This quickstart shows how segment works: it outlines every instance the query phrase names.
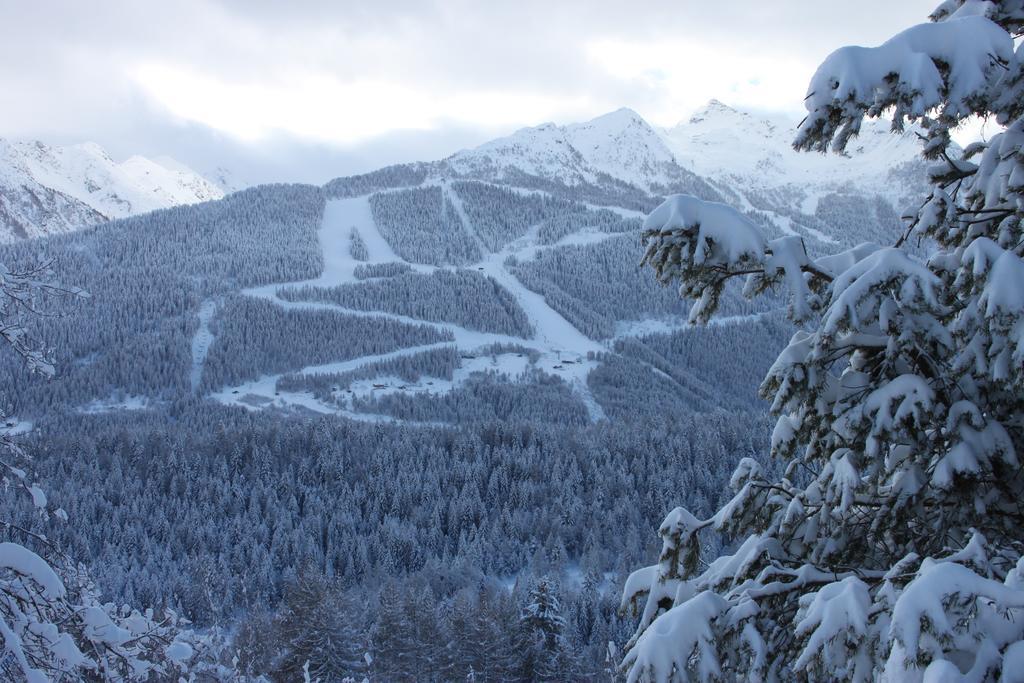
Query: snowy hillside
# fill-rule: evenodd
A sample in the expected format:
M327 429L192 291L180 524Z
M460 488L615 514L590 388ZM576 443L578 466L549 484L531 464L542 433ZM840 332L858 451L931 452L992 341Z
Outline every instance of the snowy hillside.
M866 121L861 135L843 156L797 153L791 148L798 121L779 116L758 115L734 109L714 99L687 120L669 129L656 129L631 109L620 109L587 122L560 126L550 123L519 130L513 134L455 154L446 161L453 172L483 179L514 182L523 175L553 180L568 185L599 184L611 178L646 191L657 191L693 174L709 181L728 196L744 188L757 189L798 188L807 195L798 208L812 215L820 196L838 191L880 195L899 207L912 195L916 196L919 142L914 130L893 136L886 121ZM878 168L892 169L891 173L879 175Z
M66 347L74 406L90 412L158 404L196 394L250 409L324 413L371 421L460 424L492 416L479 394L494 391L492 409L525 416L548 400L543 414L580 422L631 419L638 397L658 385L685 411L759 405L751 389L723 382L719 358L692 352L686 302L639 270L641 218L670 193L685 193L730 204L774 236L799 235L811 254L824 255L865 242L892 243L901 232L895 201L915 191L911 172L879 180L866 170L884 158L884 167L906 167L917 151L913 132L897 137L870 125L847 157L798 155L790 150L793 122L761 118L712 102L683 125L660 132L631 110L621 109L585 123L531 127L436 162L396 166L315 186L266 186L232 193L222 201L113 223L102 235L67 236L77 255L109 252L95 241L116 240L119 254L138 253L148 263L167 264L167 274L146 266L153 311L169 309L150 321L125 321L119 308L63 321L65 337L80 339L80 347ZM159 163L138 157L117 164L94 144L65 148L3 143L3 205L9 238L33 236L174 204L190 204L225 193L171 159ZM148 347L145 329L190 330L164 341L181 352L170 362L154 359L147 378L115 378L93 359L97 333L114 333ZM722 308L740 329L718 329L719 343L739 347L758 341L744 356L759 372L783 337L773 317L781 304L774 299L755 307L730 291ZM92 258L64 259L64 276L96 293L98 302L116 302L125 292L104 290ZM179 291L187 300L171 306L166 291ZM114 260L105 270L126 271L133 264ZM24 405L49 401L43 390Z
M224 190L181 164L171 161L159 163L141 156L134 156L122 162L115 161L99 146L93 143L64 146L50 146L42 142L12 142L0 138L0 240L6 241L63 232L86 225L183 204L189 204L222 198Z
M596 183L603 174L647 190L654 184L669 182L674 176L674 158L659 133L634 111L623 108L587 122L560 126L550 123L520 130L509 136L489 142L477 148L458 153L448 160L455 171L472 175L489 175L508 178L510 170L533 176L557 180L565 184Z
M677 163L701 176L718 181L720 185L763 189L798 186L807 189L814 200L824 192L842 189L879 194L896 203L899 209L908 198L908 177L900 172L919 168L920 142L913 128L900 135L893 135L887 120L865 120L860 136L852 142L844 155L795 152L791 144L799 121L781 116L757 115L735 109L713 99L689 119L661 132ZM809 203L804 210L813 214L814 205Z

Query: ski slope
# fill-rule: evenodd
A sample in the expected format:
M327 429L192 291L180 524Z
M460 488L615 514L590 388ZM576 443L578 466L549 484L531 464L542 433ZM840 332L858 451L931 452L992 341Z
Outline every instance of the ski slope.
M410 263L397 255L375 224L367 196L327 201L319 237L325 265L320 277L306 281L276 284L243 290L243 294L265 299L285 308L312 310L329 310L354 316L387 318L405 323L426 325L451 334L455 341L405 348L387 354L367 356L327 364L297 368L285 373L269 375L234 386L224 387L210 395L220 402L253 410L274 409L296 409L374 421L395 422L388 416L357 413L349 409L353 397L367 395L354 390L351 396L339 396L333 404L320 401L308 393L279 391L276 383L285 374L313 375L349 372L378 362L444 347L455 347L464 357L452 380L426 377L414 384L389 377L372 378L357 387L371 386L379 390L440 395L461 386L475 372L492 371L514 382L531 367L562 378L581 399L592 421L604 419L604 411L589 390L586 379L598 362L586 359L588 354L606 351L608 347L587 337L545 302L542 296L524 287L503 265L509 255L521 260L532 260L540 251L566 244L592 243L615 235L586 231L564 237L557 245L538 245L535 230L498 252L487 252L465 214L456 194L445 186L470 236L479 242L484 259L468 267L490 276L509 292L525 312L535 332L528 338L472 330L453 323L429 321L383 311L356 310L328 303L286 301L277 295L280 288L291 286L332 287L359 282L354 273L358 265L402 262L421 273L431 273L439 267ZM200 311L200 327L193 341L193 387L199 386L205 354L212 340L207 323L215 310L205 303ZM536 362L530 362L518 353L478 356L480 349L496 344L514 345L536 352ZM356 260L351 253L352 230L356 230L366 246L367 260Z

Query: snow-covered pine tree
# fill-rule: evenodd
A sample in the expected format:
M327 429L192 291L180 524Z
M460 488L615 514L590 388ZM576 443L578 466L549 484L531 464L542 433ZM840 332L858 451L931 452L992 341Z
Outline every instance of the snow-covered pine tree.
M519 621L519 641L517 649L520 660L519 680L528 681L563 681L572 680L575 668L575 662L566 638L566 624L562 612L557 583L546 577L542 577L531 587Z
M404 681L431 680L431 673L424 664L423 652L428 646L419 624L433 615L433 611L428 615L425 610L418 613L417 597L413 593L414 589L392 583L384 586L380 592L376 623L371 637L372 645L372 676L373 680ZM434 651L440 651L440 645Z
M276 622L276 637L284 650L275 668L276 676L282 680L298 680L306 670L314 679L325 681L341 680L347 677L361 678L366 668L364 656L368 649L357 611L337 585L314 569L307 567L300 572L295 582L285 593L283 607Z
M445 654L447 659L442 674L443 680L474 680L480 682L509 680L512 676L509 663L515 649L513 640L517 615L513 610L507 595L491 593L484 585L480 585L475 592L466 591L456 596L446 614L444 631L449 641Z
M907 232L887 247L867 244L824 258L810 258L796 236L767 241L759 227L729 207L678 195L667 199L645 222L645 260L663 283L679 282L681 295L696 299L690 317L702 323L713 315L725 282L744 275L749 296L777 286L789 290L790 317L804 325L772 366L760 389L778 418L771 453L787 463L783 477L769 479L754 460L743 459L731 480L735 496L708 520L679 507L660 526L663 547L658 564L635 572L624 587L623 608L646 598L637 632L627 644L623 668L630 681L723 680L1022 680L1024 662L1024 480L1019 459L1024 443L1024 65L1024 50L1013 45L1024 31L1024 1L947 0L926 23L906 30L877 48L845 47L832 54L813 75L795 145L800 150L842 151L866 116L892 115L896 130L909 123L920 125L933 192L908 218ZM996 120L1006 131L957 153L948 133L972 114ZM707 562L699 555L701 531L726 533L736 541L735 551ZM912 241L923 244L930 257L919 260L904 248Z

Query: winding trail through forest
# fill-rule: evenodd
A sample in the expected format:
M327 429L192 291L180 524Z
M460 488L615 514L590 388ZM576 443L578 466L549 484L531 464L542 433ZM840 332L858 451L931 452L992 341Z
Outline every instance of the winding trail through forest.
M488 251L468 218L456 193L446 186L441 188L452 201L469 236L476 242L484 255L481 261L468 267L494 279L512 295L528 317L534 332L530 338L482 332L447 322L429 321L383 311L356 310L329 303L287 301L277 294L281 288L305 286L330 287L359 282L354 271L361 264L406 263L419 273L432 273L439 267L412 263L401 258L380 232L373 218L368 196L327 201L319 237L325 265L321 276L311 280L274 284L243 290L243 294L265 299L288 309L329 310L354 316L384 318L410 324L422 324L450 334L454 341L404 348L385 354L361 357L328 364L298 368L291 372L269 375L212 393L212 397L222 402L254 409L299 406L316 412L341 414L363 420L394 422L392 417L354 412L304 394L277 391L276 381L286 374L306 375L345 372L382 361L452 346L467 357L492 344L517 345L538 352L536 368L564 379L584 404L592 421L605 419L605 413L587 385L587 376L599 364L586 356L608 350L607 345L587 337L547 303L543 296L527 288L504 266L508 257L531 261L540 251L568 244L588 244L615 236L583 231L566 236L553 245L539 245L536 227L498 252ZM215 310L213 302L205 302L200 310L200 327L193 341L192 386L198 388L206 353L213 338L208 325ZM367 260L355 260L351 254L352 231L356 230L366 246ZM506 357L492 367L512 379L511 369L519 365ZM451 389L459 385L459 381L434 385ZM469 373L459 373L462 382Z

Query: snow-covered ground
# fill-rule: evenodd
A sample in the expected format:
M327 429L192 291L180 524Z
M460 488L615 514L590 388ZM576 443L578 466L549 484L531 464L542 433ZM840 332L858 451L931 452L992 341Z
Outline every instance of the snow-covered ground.
M217 308L217 303L211 299L202 303L198 312L199 325L193 338L191 347L192 357L191 386L194 392L199 386L206 357L213 340L213 335L210 329L209 324Z
M0 422L0 436L8 437L21 435L30 432L34 426L34 422L26 420L22 420L16 417L10 416Z
M80 412L88 414L95 414L131 410L144 410L151 407L152 402L147 398L143 396L111 396L104 399L98 399L84 405L79 408Z

